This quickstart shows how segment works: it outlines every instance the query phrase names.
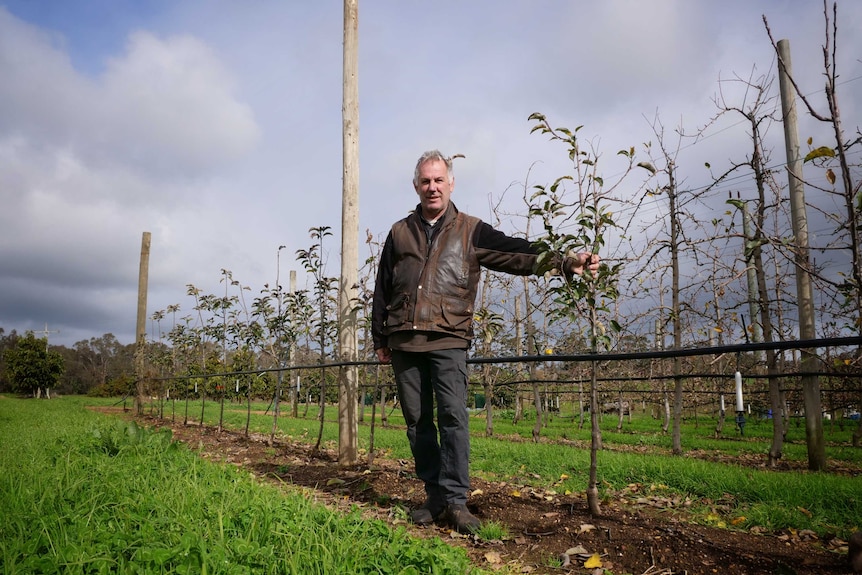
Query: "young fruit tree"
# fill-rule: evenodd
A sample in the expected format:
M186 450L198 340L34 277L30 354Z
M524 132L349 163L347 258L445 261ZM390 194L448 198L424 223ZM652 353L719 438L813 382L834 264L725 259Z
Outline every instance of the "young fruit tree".
M543 234L535 243L540 251L539 272L549 272L565 255L585 252L601 254L610 229L618 227L608 206L618 186L638 165L653 174L654 170L650 164L636 164L634 148L619 151L618 155L625 159L625 167L614 183L606 186L598 170L600 154L589 145L582 145L577 135L581 125L573 131L564 127L553 128L544 115L535 112L528 119L535 123L530 133L539 132L566 146L573 173L558 177L550 186L535 185L530 215L539 217L543 224ZM613 319L605 320L610 314L609 302L614 302L618 294L617 281L622 263L602 263L595 274L587 268L581 276L563 277L562 281L552 278L549 289L556 304L551 314L555 318L575 319L586 316L588 320L587 336L590 353L610 350L612 343L611 333L620 332L620 325ZM597 453L601 445L597 374L597 361L591 361L590 385L591 452L587 502L591 514L600 515L597 470ZM566 189L568 182L575 188L572 192Z

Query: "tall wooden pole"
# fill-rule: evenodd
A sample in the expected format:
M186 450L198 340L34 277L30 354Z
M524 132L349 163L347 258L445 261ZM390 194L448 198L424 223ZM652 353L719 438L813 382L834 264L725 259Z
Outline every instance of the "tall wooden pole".
M343 172L341 273L339 291L339 360L346 362L357 360L357 315L354 308L358 292L358 184L359 180L358 127L359 114L358 97L358 0L344 0L343 79ZM358 462L358 430L357 405L358 371L356 366L344 366L339 369L339 464L350 465Z
M141 415L143 410L144 396L144 349L146 338L147 301L148 279L148 270L151 240L151 232L143 232L142 238L140 259L138 293L136 333L135 361L136 383L136 397L135 402L137 414Z
M796 242L795 257L797 297L799 313L799 332L801 340L812 340L816 338L814 304L810 275L809 248L807 225L807 216L802 175L802 160L798 140L797 114L795 105L796 93L790 78L792 71L789 40L779 40L777 44L779 56L779 83L783 113L792 227ZM807 449L810 470L822 470L826 467L819 379L817 375L803 375L802 380L805 411ZM817 359L813 349L801 350L801 371L812 374L817 368Z

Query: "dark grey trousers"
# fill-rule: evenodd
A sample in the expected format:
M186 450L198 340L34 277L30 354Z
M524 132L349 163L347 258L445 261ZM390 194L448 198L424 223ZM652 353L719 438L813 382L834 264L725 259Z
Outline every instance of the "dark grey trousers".
M392 360L401 407L407 426L407 434L415 463L415 470L419 478L425 482L426 493L430 499L450 504L466 504L469 487L469 458L470 448L469 421L466 406L467 377L465 349L449 349L429 352L408 352L392 350ZM437 406L437 425L439 429L439 443L434 416L435 401Z

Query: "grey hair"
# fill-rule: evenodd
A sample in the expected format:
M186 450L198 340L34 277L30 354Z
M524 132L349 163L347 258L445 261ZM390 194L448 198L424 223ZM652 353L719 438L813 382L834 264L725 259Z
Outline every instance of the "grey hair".
M423 153L418 160L415 167L413 182L414 186L418 186L419 176L419 171L422 164L431 161L442 161L446 164L449 182L451 182L454 176L453 171L453 166L452 161L454 157L463 157L463 155L457 155L450 157L444 156L440 151L435 149Z

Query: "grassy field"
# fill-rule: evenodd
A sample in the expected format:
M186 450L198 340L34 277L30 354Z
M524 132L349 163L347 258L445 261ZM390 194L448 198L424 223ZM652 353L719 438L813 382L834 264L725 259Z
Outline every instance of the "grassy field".
M328 510L297 491L288 493L258 481L252 475L234 467L206 462L181 445L172 441L169 432L153 431L84 409L88 400L81 398L53 399L49 401L0 397L0 562L2 574L157 573L209 574L255 573L296 574L444 573L455 574L474 572L464 552L437 539L418 541L382 522L361 519L358 512L345 515Z
M418 541L379 522L361 520L358 513L342 515L312 503L299 491L287 494L234 467L206 462L171 440L169 432L150 430L85 409L89 406L118 405L116 400L74 397L46 400L0 398L0 464L4 473L0 474L0 560L3 573L421 573L466 573L472 568L463 552L436 539ZM772 432L768 421L749 421L743 438L728 420L723 438L714 438L715 419L703 416L683 422L683 449L723 461L670 454L670 436L661 432L661 422L645 414L637 414L617 432L615 416L603 420L604 450L599 453L599 484L605 499L624 498L634 492L690 501L687 509L697 521L739 529L803 529L845 537L862 523L862 449L849 447L852 425L826 425L827 455L830 465L846 473L772 471L751 464L764 459ZM582 493L587 483L589 433L571 417L553 416L538 444L530 440L534 419L527 417L515 427L509 414L500 414L495 421L495 437L486 438L483 411L470 418L473 433L471 475L562 492ZM411 458L398 410L391 412L388 428L375 421L374 448L380 454L403 459ZM311 406L305 418L280 417L278 435L312 443L317 436L316 406ZM803 424L788 429L785 459L806 462ZM250 431L269 435L273 422L266 403L254 403ZM246 405L225 404L224 426L241 431L246 427ZM322 441L333 448L337 438L336 409L329 407ZM370 407L360 428L360 448L368 450L371 442ZM165 404L164 418L183 421L184 403ZM218 424L219 404L208 400L204 420L209 425ZM200 402L190 403L189 419L196 422L201 412Z
M850 441L856 422L825 423L826 455L831 467L842 472L804 472L807 460L804 421L792 420L784 448L784 460L798 463L804 471L772 471L762 466L771 441L771 421L750 419L741 438L732 418L725 420L723 437L715 438L716 419L708 416L689 417L682 424L684 456L671 456L671 436L662 432L661 421L638 412L617 432L617 416L608 416L602 421L604 450L599 453L599 483L606 500L636 488L640 492L660 493L667 498L689 498L691 510L706 523L746 528L758 527L771 531L783 529L809 529L821 535L836 534L845 536L862 524L862 448L853 448ZM507 412L496 417L493 438L485 437L484 410L471 416L472 442L471 475L491 480L503 480L563 492L584 492L589 464L589 429L579 429L575 418L554 416L542 432L543 440L537 444L531 441L535 413L514 426ZM389 415L389 428L375 421L374 450L403 460L411 457L398 409ZM305 418L294 419L281 415L278 433L295 440L314 442L318 433L317 406L311 406ZM252 404L251 431L269 435L273 425L265 403ZM225 405L225 426L241 430L246 426L246 405ZM323 442L333 448L337 439L336 408L327 408ZM366 409L360 431L360 447L366 451L370 446L371 409ZM204 418L212 426L218 423L219 405L208 401ZM165 404L165 418L182 421L183 407L179 400L174 407ZM200 415L199 401L190 406L190 417L196 421ZM707 458L686 456L694 451Z

